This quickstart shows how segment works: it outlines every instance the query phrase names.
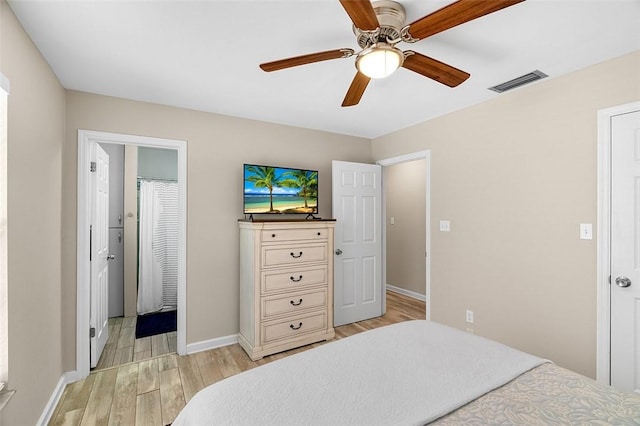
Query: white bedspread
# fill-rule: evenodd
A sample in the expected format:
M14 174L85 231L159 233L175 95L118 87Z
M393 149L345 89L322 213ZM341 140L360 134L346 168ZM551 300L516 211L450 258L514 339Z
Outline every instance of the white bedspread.
M408 425L423 425L444 415L515 378L546 361L486 339L429 321L409 321L365 332L247 371L214 384L197 393L176 419L173 425Z

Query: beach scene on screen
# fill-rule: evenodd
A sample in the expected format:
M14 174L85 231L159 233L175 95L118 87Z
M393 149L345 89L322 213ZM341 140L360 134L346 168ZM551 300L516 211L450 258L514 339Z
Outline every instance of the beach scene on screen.
M244 165L244 214L267 213L299 213L308 214L317 213L318 185L318 171L253 165Z

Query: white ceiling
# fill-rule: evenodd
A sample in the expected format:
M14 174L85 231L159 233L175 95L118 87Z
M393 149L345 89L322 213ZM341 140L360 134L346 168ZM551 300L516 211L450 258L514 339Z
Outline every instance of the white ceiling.
M412 45L401 42L399 48L415 50L469 72L472 77L456 88L450 88L402 68L385 80L372 80L359 105L343 109L340 105L355 74L354 58L332 60L269 73L259 70L260 63L313 52L343 48L358 50L348 16L337 0L198 1L58 0L8 0L10 6L65 88L222 114L370 138L374 138L501 95L486 88L538 69L554 77L640 49L640 0L529 0L443 32ZM407 12L407 23L453 2L449 0L400 0Z

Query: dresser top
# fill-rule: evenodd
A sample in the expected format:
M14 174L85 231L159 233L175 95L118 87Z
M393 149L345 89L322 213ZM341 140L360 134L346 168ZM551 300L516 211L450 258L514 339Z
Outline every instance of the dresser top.
M321 219L316 219L238 219L238 222L255 223L297 223L295 224L303 223L307 223L309 224L319 222L335 222L337 219Z

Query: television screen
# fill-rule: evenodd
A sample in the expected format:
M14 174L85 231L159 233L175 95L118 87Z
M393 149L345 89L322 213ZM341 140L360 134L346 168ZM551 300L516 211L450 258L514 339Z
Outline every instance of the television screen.
M318 172L311 170L244 164L244 214L266 213L279 214L318 214Z

